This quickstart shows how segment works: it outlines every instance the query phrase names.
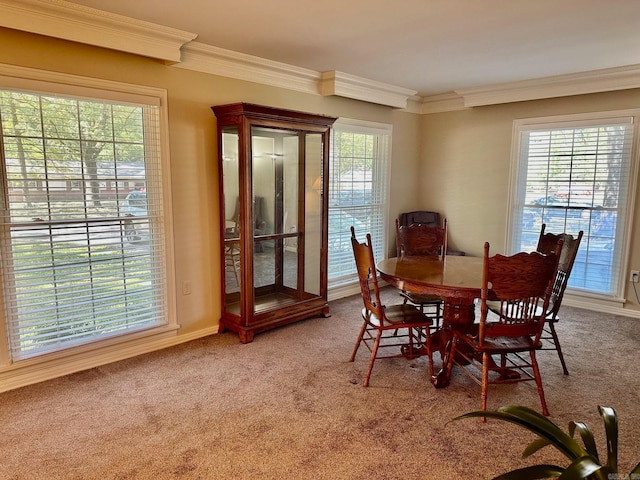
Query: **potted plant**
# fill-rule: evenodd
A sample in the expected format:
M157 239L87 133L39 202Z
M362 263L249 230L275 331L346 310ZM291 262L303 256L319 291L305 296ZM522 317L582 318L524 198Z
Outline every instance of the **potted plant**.
M455 418L454 420L473 417L487 417L515 423L535 433L539 436L524 449L523 459L548 445L553 445L572 462L567 467L545 464L530 466L514 470L498 476L493 480L533 480L559 477L569 480L578 479L607 480L627 478L631 479L640 478L640 463L633 468L628 477L618 476L618 421L614 408L598 406L598 410L603 420L606 434L607 457L605 463L601 462L597 450L594 435L587 425L581 422L570 422L567 434L548 418L533 410L522 406L504 406L495 411L475 411ZM582 441L582 445L573 437L577 430Z

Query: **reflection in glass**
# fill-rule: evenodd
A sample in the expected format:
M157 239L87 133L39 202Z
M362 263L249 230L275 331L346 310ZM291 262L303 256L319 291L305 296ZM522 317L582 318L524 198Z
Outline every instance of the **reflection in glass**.
M224 264L225 272L225 294L239 294L241 281L241 269L239 214L239 194L240 190L238 148L239 138L237 126L224 127L222 135L223 169L224 195L223 199L225 216L224 253L225 260Z
M322 198L321 194L322 188L322 135L315 133L307 133L305 141L305 216L305 234L304 273L305 291L316 295L320 294L320 279L321 281L319 254L322 244L322 225L321 221L322 209Z
M254 202L254 257L253 284L256 298L255 311L263 311L271 305L280 304L288 298L293 303L297 301L304 289L298 274L299 258L299 243L301 239L298 206L299 187L298 180L300 171L299 156L300 134L294 131L259 127L252 127L252 171ZM275 295L280 302L270 302Z

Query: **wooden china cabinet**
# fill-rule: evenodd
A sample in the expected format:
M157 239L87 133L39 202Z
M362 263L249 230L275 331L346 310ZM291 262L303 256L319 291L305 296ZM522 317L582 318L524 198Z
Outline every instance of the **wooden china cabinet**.
M336 118L245 103L212 106L217 122L221 230L222 292L222 312L220 330L228 329L238 333L242 343L252 342L255 333L316 315L328 316L327 289L327 235L328 185L324 179L328 178L329 130Z

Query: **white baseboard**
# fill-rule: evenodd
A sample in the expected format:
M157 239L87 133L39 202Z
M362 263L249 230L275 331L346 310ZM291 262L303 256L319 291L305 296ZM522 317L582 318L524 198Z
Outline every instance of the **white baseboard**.
M356 280L355 284L352 282L328 288L328 300L330 301L337 300L349 296L361 293L359 285Z
M0 392L14 389L107 364L170 347L193 340L218 333L218 327L216 326L187 334L177 335L175 329L166 330L158 333L154 333L127 340L123 339L118 339L101 346L92 345L40 357L18 362L0 369Z

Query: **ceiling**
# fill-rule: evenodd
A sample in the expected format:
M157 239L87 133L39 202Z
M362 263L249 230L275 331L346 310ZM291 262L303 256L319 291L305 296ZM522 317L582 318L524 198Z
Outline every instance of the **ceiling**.
M422 96L438 95L462 89L640 64L640 0L403 0L324 0L315 2L298 0L234 0L226 2L209 0L72 0L77 4L197 34L196 42L320 72L337 71L415 91Z

